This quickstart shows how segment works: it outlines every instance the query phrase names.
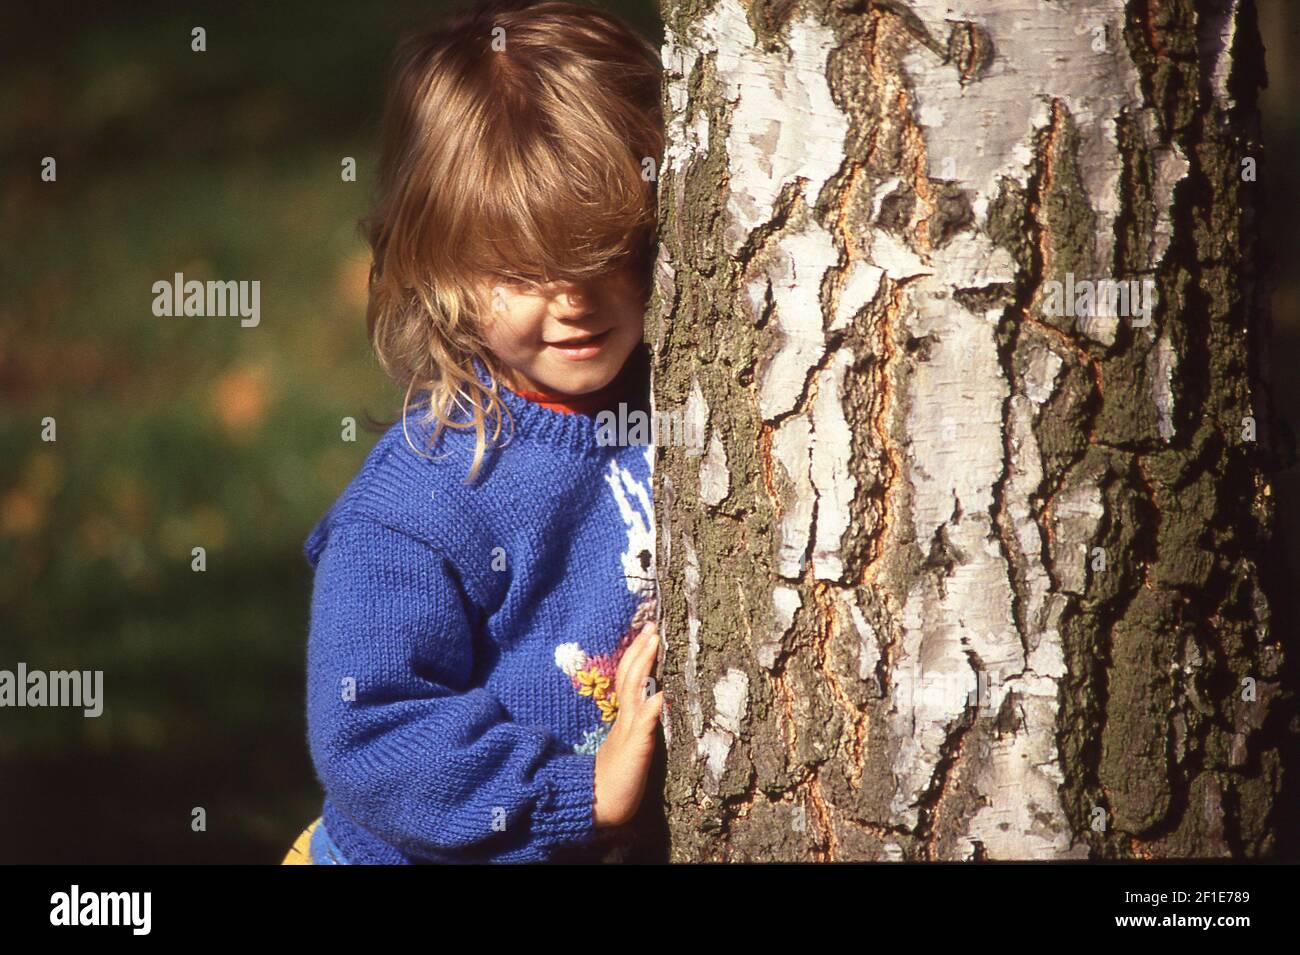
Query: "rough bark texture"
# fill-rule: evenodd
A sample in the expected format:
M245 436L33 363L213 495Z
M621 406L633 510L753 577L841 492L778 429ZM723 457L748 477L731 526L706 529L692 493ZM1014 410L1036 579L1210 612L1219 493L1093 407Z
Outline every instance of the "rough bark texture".
M1239 173L1242 156L1255 156L1254 96L1259 80L1253 8L1233 0L795 2L663 0L669 146L659 184L663 227L652 313L656 409L683 409L705 424L705 448L662 447L655 470L668 746L665 797L673 860L1026 859L1270 856L1291 823L1280 763L1297 727L1269 599L1277 563L1268 472L1280 462L1256 353L1265 320L1254 275L1253 195ZM1154 278L1158 297L1149 325L1123 316L1061 317L1044 310L1045 282Z

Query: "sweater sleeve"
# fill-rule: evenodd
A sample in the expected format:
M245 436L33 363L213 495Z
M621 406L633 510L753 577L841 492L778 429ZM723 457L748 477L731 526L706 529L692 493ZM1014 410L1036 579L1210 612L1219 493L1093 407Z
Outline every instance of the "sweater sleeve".
M548 729L512 722L500 701L484 688L470 686L473 670L472 631L459 583L445 555L413 537L365 520L335 526L317 562L308 648L308 728L312 760L328 796L342 812L381 839L412 857L436 861L542 861L565 847L594 840L594 756L572 753Z

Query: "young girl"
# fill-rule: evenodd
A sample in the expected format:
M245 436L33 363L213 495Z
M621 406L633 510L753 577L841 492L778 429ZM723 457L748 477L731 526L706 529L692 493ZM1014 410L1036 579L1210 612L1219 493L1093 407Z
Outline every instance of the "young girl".
M657 653L651 446L608 444L601 411L649 412L648 352L642 340L656 220L654 177L662 152L658 54L615 16L577 4L513 2L482 6L399 46L385 118L377 205L366 221L373 254L368 325L379 360L407 393L404 417L381 438L350 485L310 535L305 551L315 570L308 652L308 722L311 755L326 796L322 812L285 860L317 863L501 862L617 859L620 833L641 802L664 696L646 692Z

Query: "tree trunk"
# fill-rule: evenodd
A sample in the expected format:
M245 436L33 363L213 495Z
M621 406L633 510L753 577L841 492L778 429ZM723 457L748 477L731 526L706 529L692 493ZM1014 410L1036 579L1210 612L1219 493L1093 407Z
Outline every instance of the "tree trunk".
M1280 461L1257 358L1266 318L1254 272L1253 186L1241 160L1257 157L1254 102L1261 62L1252 6L1232 0L1022 0L858 2L664 0L667 149L660 178L661 242L651 314L656 416L676 412L701 425L702 446L660 445L655 475L668 752L665 798L673 861L1255 857L1276 854L1284 827L1282 761L1294 708L1269 610L1277 568L1268 472ZM1149 312L1141 311L1142 281L1155 293Z

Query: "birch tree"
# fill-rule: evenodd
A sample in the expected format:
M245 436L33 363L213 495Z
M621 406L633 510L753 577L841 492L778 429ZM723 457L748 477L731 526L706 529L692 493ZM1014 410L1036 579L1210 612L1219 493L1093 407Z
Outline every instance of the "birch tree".
M1259 345L1266 317L1253 269L1258 37L1251 10L1233 0L904 0L897 2L664 0L667 148L659 178L662 234L651 313L656 415L680 409L705 435L698 447L660 446L656 463L657 571L662 589L667 752L666 813L673 861L1262 857L1274 852L1283 822L1281 754L1293 697L1282 690L1283 648L1270 608L1279 572L1268 475L1279 464Z

